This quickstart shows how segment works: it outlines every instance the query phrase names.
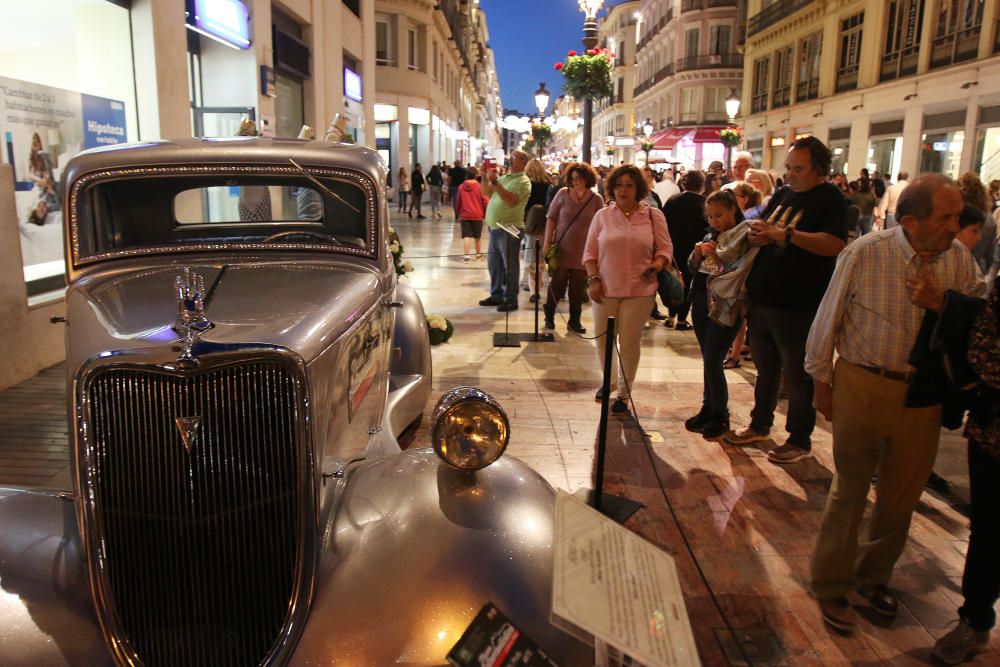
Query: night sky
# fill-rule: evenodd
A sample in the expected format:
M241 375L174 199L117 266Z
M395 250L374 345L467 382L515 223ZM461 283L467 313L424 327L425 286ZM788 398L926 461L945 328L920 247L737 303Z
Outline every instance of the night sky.
M505 108L517 110L524 114L538 113L534 101L534 92L543 80L551 93L549 114L552 101L561 94L562 75L554 69L554 64L564 58L569 50L582 50L581 38L584 15L579 9L577 0L480 0L480 6L486 13L491 46L494 50L500 85L501 98ZM605 2L605 6L617 5L621 0Z

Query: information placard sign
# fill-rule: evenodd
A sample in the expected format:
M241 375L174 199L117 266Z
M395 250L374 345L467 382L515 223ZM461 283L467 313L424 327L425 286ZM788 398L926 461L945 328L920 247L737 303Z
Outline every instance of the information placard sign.
M560 491L556 498L553 600L553 613L649 667L683 667L700 665L674 562L671 556L567 493Z

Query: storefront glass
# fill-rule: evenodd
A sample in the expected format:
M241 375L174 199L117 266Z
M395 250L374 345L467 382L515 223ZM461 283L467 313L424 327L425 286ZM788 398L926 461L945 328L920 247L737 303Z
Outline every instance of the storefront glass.
M838 173L845 174L849 173L848 159L849 147L849 141L838 140L829 144L832 154L832 158L831 169L834 174Z
M959 165L964 142L964 130L956 130L949 132L926 133L922 135L920 173L941 173L953 178L957 178L959 174Z
M900 170L901 158L902 136L884 137L872 139L869 144L867 167L870 173L876 171L882 174L897 174Z
M0 134L4 144L0 159L13 165L15 177L15 197L24 269L29 295L61 288L63 268L61 194L58 189L60 175L68 160L83 149L137 140L137 121L129 11L106 0L47 0L43 7L18 0L0 0L0 105L5 111L0 117Z
M980 128L977 133L976 158L975 165L982 181L987 184L993 180L1000 179L1000 127L992 127L988 128Z

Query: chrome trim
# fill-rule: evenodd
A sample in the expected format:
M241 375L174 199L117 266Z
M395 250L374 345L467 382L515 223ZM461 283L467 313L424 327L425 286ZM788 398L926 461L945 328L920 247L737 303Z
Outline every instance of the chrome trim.
M105 574L108 564L103 518L98 499L95 458L89 389L92 380L99 374L124 370L136 370L176 377L190 377L254 363L269 362L284 367L294 388L291 423L298 446L296 502L299 509L295 565L291 578L291 592L284 620L261 665L282 664L291 654L303 628L315 590L320 540L318 524L318 485L311 425L309 391L303 360L289 349L264 345L241 346L217 345L201 341L195 345L201 362L197 369L179 368L174 361L175 348L153 351L104 353L87 361L74 377L72 389L78 425L72 459L78 501L76 505L82 545L86 555L89 584L102 634L116 662L125 665L138 665L142 662L130 645L122 625L113 595Z
M247 250L302 250L354 255L374 259L378 257L377 235L378 231L377 185L367 174L347 169L309 166L311 174L342 179L359 186L366 195L366 222L368 230L368 250L345 246L331 246L327 244L299 243L287 243L279 245L260 243L206 244L160 246L107 252L81 257L80 250L78 209L81 190L92 183L114 179L150 176L175 175L202 175L217 176L262 175L266 176L289 175L301 178L301 173L295 168L281 164L241 165L237 164L213 165L112 168L86 173L72 183L68 200L69 218L67 227L72 261L70 280L79 267L110 259L161 254Z

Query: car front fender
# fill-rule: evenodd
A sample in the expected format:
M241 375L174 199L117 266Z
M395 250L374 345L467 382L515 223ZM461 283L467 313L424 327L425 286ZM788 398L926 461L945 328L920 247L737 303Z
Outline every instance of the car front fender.
M461 472L444 463L429 449L416 449L363 466L349 475L340 505L328 529L310 617L291 663L295 664L440 665L480 608L490 600L560 665L592 664L594 650L550 624L549 618L551 600L554 492L544 479L520 461L508 456L476 473Z

